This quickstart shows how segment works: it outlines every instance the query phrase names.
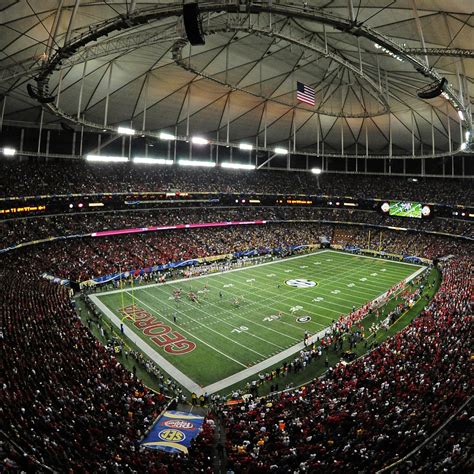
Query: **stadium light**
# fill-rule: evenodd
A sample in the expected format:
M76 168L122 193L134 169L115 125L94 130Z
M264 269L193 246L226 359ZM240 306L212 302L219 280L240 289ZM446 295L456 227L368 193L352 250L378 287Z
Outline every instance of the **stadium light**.
M4 147L2 151L4 156L14 156L16 154L16 150L14 148L8 147Z
M253 145L245 143L240 143L239 146L240 149L243 150L249 150L249 151L253 150Z
M133 160L134 163L141 164L163 165L171 165L173 164L173 160L161 158L143 157L134 157Z
M458 115L460 119L464 121L465 117L464 118L464 114L462 110L458 110Z
M86 160L92 162L127 162L128 158L127 157L117 156L110 156L90 155L90 154L86 156Z
M322 169L320 168L314 168L311 170L313 174L320 175L322 173Z
M209 140L206 139L202 137L200 137L194 136L196 137L192 137L192 143L194 144L201 145L205 145L209 144Z
M175 135L164 132L162 132L159 134L159 138L162 140L176 140L176 136Z
M182 159L178 161L178 164L182 166L201 167L215 167L217 163L210 161L192 160Z
M249 170L253 170L257 167L255 165L249 164L232 163L228 162L223 162L222 164L221 162L221 167L231 169L238 169Z
M284 155L288 154L288 150L284 148L279 147L275 147L277 148L274 148L274 153L280 155Z
M403 62L403 59L399 56L391 51L382 46L377 43L374 43L374 47L377 49L380 49L385 53L396 59L401 62Z
M135 130L130 128L126 127L119 126L117 130L118 133L120 134L129 135L133 135L135 134Z

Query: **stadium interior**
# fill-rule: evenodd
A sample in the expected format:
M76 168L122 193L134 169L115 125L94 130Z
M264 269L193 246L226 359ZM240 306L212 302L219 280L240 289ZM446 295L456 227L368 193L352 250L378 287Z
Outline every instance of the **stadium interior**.
M0 0L0 471L6 473L215 474L392 473L466 473L474 471L473 353L474 157L473 120L474 86L474 21L472 0L178 0Z

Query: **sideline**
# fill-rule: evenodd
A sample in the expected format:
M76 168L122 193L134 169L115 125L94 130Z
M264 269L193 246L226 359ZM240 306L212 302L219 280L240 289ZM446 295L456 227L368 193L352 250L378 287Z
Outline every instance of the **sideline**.
M255 375L273 365L274 365L306 347L303 341L294 345L279 353L252 366L235 373L230 376L213 383L203 388L157 352L144 340L130 329L124 334L152 360L180 384L190 392L195 392L198 396L206 392L210 395ZM101 302L99 297L109 294L125 291L120 289L87 296L119 330L121 321L105 304ZM329 325L328 327L311 336L307 342L308 345L323 337L332 330ZM407 284L427 269L425 266L413 265L419 267L417 270L405 279L405 283ZM327 252L340 253L340 252L329 250L321 251L289 258L285 260L296 259ZM190 279L186 278L179 280L175 280L168 282L143 286L136 289L144 289L160 285L168 284ZM225 272L219 272L208 275L202 275L194 278L202 278L240 270L248 269L250 267L243 267ZM371 301L376 302L384 298L390 290L388 290ZM269 265L275 263L281 263L283 259L272 262L267 262L256 266L260 266ZM379 260L379 258L366 256L371 259ZM135 298L140 301L139 297Z

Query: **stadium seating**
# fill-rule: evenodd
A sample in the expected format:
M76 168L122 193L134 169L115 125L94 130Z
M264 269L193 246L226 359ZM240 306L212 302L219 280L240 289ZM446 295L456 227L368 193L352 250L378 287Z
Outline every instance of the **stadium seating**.
M406 177L396 177L336 174L322 174L318 181L312 173L288 173L280 171L264 171L245 173L230 170L200 169L189 170L175 167L142 167L130 164L110 164L104 165L65 161L49 161L46 167L37 159L24 161L4 162L0 164L0 197L64 194L69 194L72 188L75 193L89 193L159 191L177 190L182 191L198 191L258 193L291 193L322 194L337 196L352 196L356 198L393 198L427 202L439 202L447 204L470 204L474 202L472 189L464 185L465 181L457 179L447 179L419 178L416 182Z
M71 305L67 288L52 285L38 277L39 271L33 256L24 266L19 263L15 268L2 265L0 270L1 358L1 379L2 386L0 427L10 440L27 452L29 457L6 445L4 454L17 468L6 472L40 472L39 462L59 472L100 472L106 466L116 471L167 473L161 462L163 454L149 450L140 452L137 442L168 401L163 396L149 391L130 373L125 370L94 338L81 323ZM210 426L206 425L204 436L200 437L199 448L191 458L166 456L166 465L174 466L177 472L196 472L207 463L206 446L212 434Z
M0 248L5 248L14 244L52 237L83 234L99 231L159 225L171 225L193 223L252 220L282 221L291 220L301 220L349 222L386 226L397 226L401 223L399 219L383 215L375 211L358 211L344 209L283 207L194 208L145 210L130 212L110 212L106 213L61 215L32 217L27 219L15 219L0 221ZM472 236L472 225L469 221L441 218L420 221L413 219L403 224L411 229L442 232L465 236Z
M208 423L187 457L139 449L138 442L145 429L168 402L163 394L150 392L89 334L75 314L67 288L49 284L38 276L43 272L80 281L119 270L138 268L161 263L249 249L261 250L317 242L320 235L329 236L333 244L369 247L367 224L384 225L396 223L377 213L337 209L283 208L184 209L121 213L72 215L1 221L1 247L43 238L149 225L256 219L276 221L268 225L158 232L98 238L73 238L24 247L3 253L0 269L1 359L1 431L12 441L1 446L0 461L11 471L39 472L39 463L59 471L86 472L213 472L215 449L213 423ZM442 287L423 312L408 328L351 365L340 365L306 387L266 398L252 400L236 408L215 407L218 422L226 428L228 467L236 473L285 472L348 472L367 469L374 470L399 459L436 429L465 401L471 382L468 368L472 329L470 314L473 242L440 236L371 228L371 249L430 258L451 254L455 256L444 266ZM81 164L70 176L64 173L56 189L42 169L33 167L32 180L6 185L1 193L63 192L74 180L81 191L126 190L140 175L124 166L96 180L95 172ZM471 225L462 221L435 219L424 223L423 229L470 236ZM259 180L237 180L202 172L202 176L224 192L242 187L261 190ZM335 192L363 194L371 178L364 178L352 189L353 177L327 177ZM402 197L434 199L431 186L406 189ZM443 184L436 196L455 202L462 197L454 186ZM155 189L165 183L162 174L147 173L142 189ZM177 186L201 188L203 180L191 180L187 172L176 173ZM268 191L288 190L292 184L283 176L267 186ZM411 467L439 465L425 461L429 447L412 460ZM466 457L455 452L449 456L449 467L466 466ZM317 221L340 221L364 224L356 227ZM303 188L309 191L314 183L301 177ZM374 178L374 191L383 190L382 181ZM394 189L398 191L407 180L394 180ZM409 222L413 229L422 229L420 222ZM3 173L11 172L10 165L2 165Z

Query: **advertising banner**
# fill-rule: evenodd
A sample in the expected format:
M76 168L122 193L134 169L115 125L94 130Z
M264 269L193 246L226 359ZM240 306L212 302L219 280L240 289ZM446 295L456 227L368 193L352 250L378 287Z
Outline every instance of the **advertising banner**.
M187 454L191 442L199 433L204 422L204 417L190 414L185 412L177 411L166 411L158 420L140 445L148 448L177 453L179 452Z

